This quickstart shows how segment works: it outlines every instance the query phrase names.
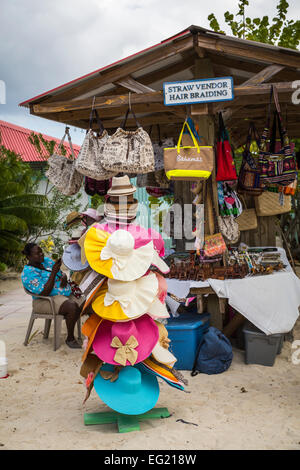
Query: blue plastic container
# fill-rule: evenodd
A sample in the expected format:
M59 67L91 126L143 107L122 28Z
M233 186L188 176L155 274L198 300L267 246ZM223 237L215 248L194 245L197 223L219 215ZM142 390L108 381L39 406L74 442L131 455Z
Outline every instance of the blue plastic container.
M169 319L166 327L168 331L168 336L171 341L169 350L170 349L177 359L174 368L180 370L192 370L196 355L197 347L204 333L206 332L210 325L210 314L206 313L207 314L184 313L178 317Z

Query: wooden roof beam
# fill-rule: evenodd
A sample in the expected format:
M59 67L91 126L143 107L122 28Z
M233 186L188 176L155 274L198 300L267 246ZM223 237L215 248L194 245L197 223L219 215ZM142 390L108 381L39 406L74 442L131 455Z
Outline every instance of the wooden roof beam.
M92 104L91 99L85 99L83 100L69 101L69 100L52 103L42 103L33 105L33 112L37 114L79 110L86 109L91 109ZM96 109L117 107L126 105L128 107L129 101L128 94L123 94L121 95L113 95L97 97L95 99L94 106ZM161 90L157 92L153 92L140 94L136 93L130 96L131 104L139 103L141 104L152 103L163 103L163 94Z
M278 51L265 47L260 46L249 42L245 43L234 40L219 38L211 39L213 38L198 33L198 46L208 50L221 52L225 54L231 54L237 57L249 59L253 59L264 62L269 63L282 65L294 68L300 68L300 55L293 52L289 53L288 50L284 52L278 48Z
M63 100L68 100L79 96L101 86L116 82L142 69L186 51L193 48L193 36L187 36L189 37L182 38L170 43L166 43L163 47L160 47L138 56L124 63L120 62L120 63L103 70L98 73L93 77L80 84L74 86L68 90L60 92ZM53 96L47 102L51 102L57 101L57 96Z
M274 64L265 68L253 76L241 85L237 87L236 86L235 92L236 94L236 89L255 85L256 86L257 86L270 79L284 68L283 66ZM225 123L226 122L230 119L230 118L234 112L238 111L241 108L236 108L233 110L232 108L225 111L223 118ZM237 98L237 102L241 98Z
M117 84L122 86L122 87L126 88L131 91L139 94L144 93L155 92L155 90L135 80L130 76L127 77L116 82Z

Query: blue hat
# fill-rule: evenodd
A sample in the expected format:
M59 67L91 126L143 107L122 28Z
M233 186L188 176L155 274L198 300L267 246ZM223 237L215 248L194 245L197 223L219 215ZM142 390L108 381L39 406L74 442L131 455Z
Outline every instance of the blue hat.
M81 250L80 246L76 243L71 245L70 245L65 248L62 258L62 260L65 266L69 269L76 272L76 271L80 271L84 270L89 267L89 263L82 264L81 259Z
M157 402L159 395L159 385L156 377L143 370L131 366L127 366L120 370L118 378L115 382L103 379L99 372L94 381L94 385L96 392L104 403L114 410L120 413L130 415L137 415L142 414L152 409ZM106 364L100 369L106 371L114 371L114 367L110 364Z

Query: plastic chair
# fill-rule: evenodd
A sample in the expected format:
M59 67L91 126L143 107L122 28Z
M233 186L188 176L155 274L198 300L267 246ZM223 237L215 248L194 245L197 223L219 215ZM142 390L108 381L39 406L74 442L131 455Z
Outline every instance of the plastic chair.
M53 348L55 352L60 346L60 338L62 321L65 316L55 313L55 307L54 309L53 297L49 296L42 296L34 294L34 297L49 301L50 303L52 313L40 313L34 312L34 309L32 309L31 317L30 318L24 344L27 347L29 339L35 319L40 318L45 319L44 333L43 334L44 339L48 339L52 319L54 323L54 346ZM80 316L77 322L78 334L78 339L81 340L81 321ZM33 296L32 294L24 288L26 294Z

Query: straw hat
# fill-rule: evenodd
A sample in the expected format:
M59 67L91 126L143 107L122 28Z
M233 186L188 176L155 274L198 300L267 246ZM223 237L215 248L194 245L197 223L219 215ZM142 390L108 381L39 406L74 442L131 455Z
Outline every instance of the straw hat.
M143 369L152 374L162 379L166 382L171 386L179 389L184 391L184 383L177 377L173 374L179 375L177 371L166 365L157 362L152 360L151 356L141 363L137 364L136 366L139 370Z
M92 307L94 312L104 319L116 322L123 322L140 317L146 313L155 318L168 318L169 316L165 303L159 299L160 289L158 278L155 273L151 273L136 280L127 282L109 279L106 284L101 287L97 296L93 302Z
M159 331L156 324L149 315L144 315L136 319L125 322L111 322L107 320L103 320L100 325L95 336L92 346L95 353L100 359L109 364L127 366L141 362L150 356L151 352L158 341L159 337Z
M168 337L168 332L164 325L161 322L155 321L156 326L158 327L159 333L159 339L152 351L152 355L155 359L163 364L167 364L168 366L173 367L173 366L177 360L175 356L168 350L170 341Z
M145 413L153 408L157 402L159 395L159 386L156 377L148 373L144 370L140 370L136 367L129 366L120 370L118 379L114 382L105 379L99 374L95 377L94 384L96 392L102 401L112 409L120 413L130 415L137 415ZM101 370L114 372L113 365L105 364Z
M66 220L66 226L69 227L75 224L80 223L81 219L82 218L80 213L76 211L73 211L67 215Z
M164 273L169 272L169 268L164 261L160 258L149 236L146 240L140 240L140 246L135 249L135 240L133 235L126 230L119 229L111 234L99 229L94 225L88 231L84 243L84 248L86 257L92 269L110 278L125 281L131 281L139 278L144 275L152 264Z
M128 175L124 175L126 176L118 177L113 177L112 180L112 184L111 188L107 191L107 195L112 196L123 196L132 194L136 191L136 187L133 186L130 182Z
M89 267L88 261L84 264L82 264L81 259L81 250L79 245L74 243L74 244L67 246L64 251L62 258L62 260L65 266L69 269L73 271L80 271L84 270Z
M105 203L104 208L104 214L108 217L134 219L136 216L138 208L138 201L139 200L135 199L131 202L126 202L121 200L124 198L120 198L122 199L117 203L110 202L110 201Z

